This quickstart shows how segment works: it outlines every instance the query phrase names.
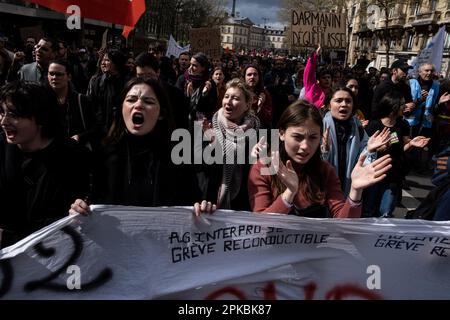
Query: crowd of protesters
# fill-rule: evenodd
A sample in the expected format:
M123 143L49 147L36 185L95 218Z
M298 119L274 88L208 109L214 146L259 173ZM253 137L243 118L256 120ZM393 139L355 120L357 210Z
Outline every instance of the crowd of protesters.
M425 171L430 169L431 157L450 143L450 81L439 79L432 64L419 65L417 78L408 79L409 64L398 59L388 68L378 69L320 63L321 51L320 46L305 60L280 56L250 56L226 54L220 57L209 57L200 52L183 52L177 57L166 57L164 47L150 45L147 52L138 53L114 48L72 48L64 41L46 37L39 39L28 37L23 45L23 50L10 51L4 41L0 49L0 193L0 246L9 245L67 213L88 213L90 203L145 206L194 205L194 213L212 212L215 208L292 214L311 217L392 217L408 170ZM182 129L194 135L199 125L203 139L198 151L192 142L191 158L214 149L223 158L250 153L259 160L255 163L195 163L176 165L171 157L174 144L171 138L175 129ZM278 130L277 142L268 136L256 142L246 134L262 128ZM276 167L272 175L261 175L262 168ZM414 168L406 168L405 163L415 164ZM271 148L279 142L280 149Z

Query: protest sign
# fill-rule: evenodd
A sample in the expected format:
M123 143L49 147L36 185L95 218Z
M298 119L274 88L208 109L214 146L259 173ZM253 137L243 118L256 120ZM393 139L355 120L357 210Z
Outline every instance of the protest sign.
M221 37L219 28L191 28L190 31L189 36L191 48L193 54L200 52L202 52L211 58L217 57L221 57Z
M179 45L172 35L170 35L168 46L166 53L166 57L174 56L174 57L178 58L181 53L185 52L189 52L190 48L190 45L185 46L183 47Z
M346 49L346 22L345 15L341 13L333 13L317 12L296 10L292 10L291 31L291 39L293 47L315 47L319 44L324 48Z
M424 49L420 50L417 56L412 60L411 65L414 68L409 71L409 76L414 77L418 77L419 66L420 66L426 63L430 63L433 64L438 74L442 74L441 70L443 53L444 49L444 44L446 31L445 30L445 26L442 26L439 30L434 36Z
M191 208L152 208L109 206L93 206L91 216L67 217L0 251L0 294L2 299L450 299L450 223L415 220L387 219L314 219L285 215L253 214L245 212L222 211L200 218L192 217Z

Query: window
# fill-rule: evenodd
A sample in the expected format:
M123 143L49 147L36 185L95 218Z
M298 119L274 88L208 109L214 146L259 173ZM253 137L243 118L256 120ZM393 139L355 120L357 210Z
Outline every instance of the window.
M434 0L429 0L429 3L430 11L435 11L436 9L436 2L438 1Z
M413 45L414 36L413 32L410 32L408 36L407 49L410 50L412 49Z
M426 41L423 41L422 48L423 49L427 47L428 45L432 40L432 37L434 36L429 36Z
M450 49L450 35L447 31L445 34L444 50L445 49Z
M414 8L413 14L416 15L420 14L421 4L420 2L416 2L414 5L413 10Z
M395 39L391 39L390 42L390 47L391 49L395 48L396 43Z
M226 33L230 33L230 27L228 27L228 32Z
M389 8L389 13L388 17L390 18L394 17L395 13L396 13L396 9L395 4L393 7Z
M230 43L231 41L230 40L230 36L227 36L227 41L225 42Z
M378 49L379 44L378 46L379 38L376 36L375 36L372 41L372 49L376 50L377 49Z

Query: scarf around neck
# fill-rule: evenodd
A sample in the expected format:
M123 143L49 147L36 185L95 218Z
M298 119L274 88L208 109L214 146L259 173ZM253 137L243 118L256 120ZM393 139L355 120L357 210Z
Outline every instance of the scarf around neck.
M226 119L223 114L223 109L219 109L214 115L212 121L213 129L218 142L222 148L223 162L222 181L218 193L217 204L218 208L227 209L231 209L231 202L238 194L240 190L242 179L242 165L237 164L238 155L245 154L246 144L246 138L244 134L248 129L253 129L258 130L260 126L260 121L252 112L248 113L242 120L242 124L239 125Z

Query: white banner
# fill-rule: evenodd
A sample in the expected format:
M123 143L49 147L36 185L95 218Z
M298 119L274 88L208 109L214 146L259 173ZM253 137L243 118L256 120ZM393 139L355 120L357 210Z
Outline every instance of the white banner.
M189 52L190 48L190 45L188 45L184 47L180 46L174 38L170 34L166 56L169 57L172 55L176 58L178 58L181 53L185 52Z
M0 294L2 299L246 299L450 299L450 223L392 219L311 219L284 215L252 214L244 212L222 211L199 218L193 218L190 208L153 208L106 206L93 206L93 213L87 217L67 217L0 251Z
M414 68L409 71L409 75L413 77L417 77L418 73L418 67L424 63L430 63L434 65L438 74L441 74L442 59L444 47L445 35L445 24L438 31L424 49L423 49L418 53L417 57L413 58L411 65Z

